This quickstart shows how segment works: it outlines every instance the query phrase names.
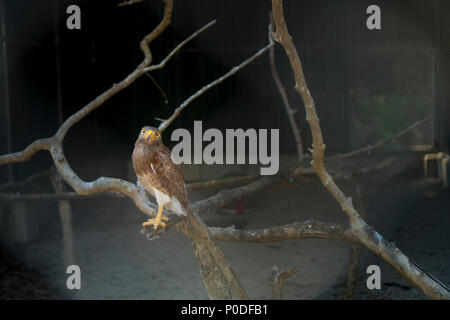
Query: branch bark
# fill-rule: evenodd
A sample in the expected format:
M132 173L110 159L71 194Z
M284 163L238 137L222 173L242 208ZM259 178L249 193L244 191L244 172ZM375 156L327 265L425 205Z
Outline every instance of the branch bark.
M228 190L223 190L211 198L197 202L192 206L193 210L192 227L177 226L178 230L200 240L208 249L236 297L247 298L246 294L221 251L212 240L237 241L279 241L289 239L299 239L308 237L341 239L363 244L384 259L417 287L433 298L450 298L448 290L411 261L397 248L365 223L353 206L351 200L344 195L324 166L325 147L315 106L304 77L300 59L287 29L282 12L282 0L272 0L276 32L274 39L282 44L289 58L296 81L296 89L304 101L308 123L311 129L313 138L312 167L314 171L304 168L275 176L258 178L247 185ZM316 223L310 219L302 224L298 223L266 229L254 230L243 230L208 228L198 216L199 213L209 212L225 204L273 185L291 180L296 175L309 175L315 172L323 184L338 202L349 218L351 229L336 225ZM139 43L145 58L130 75L100 95L66 120L52 137L37 140L22 151L0 156L0 165L27 161L37 152L41 150L49 151L60 175L71 186L78 196L91 196L106 192L120 193L130 198L141 211L150 216L155 216L155 205L149 201L142 190L132 183L119 179L102 177L90 182L82 181L71 168L64 155L62 144L69 129L117 93L130 85L138 78L146 72L162 68L182 46L214 23L213 21L179 44L160 64L151 66L152 56L149 44L164 31L170 23L173 6L173 0L165 0L164 16L160 24ZM239 71L275 45L270 41L268 45L221 77L201 89L184 101L174 112L171 117L161 123L160 129L164 130L194 100L205 92ZM369 151L379 147L379 143L370 147ZM357 153L367 152L367 147ZM174 219L175 223L181 222Z
M362 249L361 245L356 243L352 243L350 247L349 260L347 270L347 277L345 286L344 291L344 298L348 300L355 299L356 283L358 276L358 270ZM356 190L356 209L360 212L363 219L367 219L367 207L366 198L363 190L361 185L357 183Z
M231 76L235 75L237 72L251 63L260 56L272 47L275 43L269 43L269 44L244 61L240 64L234 67L224 75L205 86L192 95L181 104L167 120L163 120L158 129L163 132L178 116L190 103L203 94L208 90L221 83L225 80Z
M338 224L320 222L310 218L302 222L295 222L280 226L276 226L262 229L252 229L240 230L233 227L223 228L209 227L210 231L214 239L221 241L242 242L252 242L256 243L265 242L273 242L311 238L334 239L342 240L352 242L359 243L359 240L351 229Z
M272 76L277 87L283 102L288 119L293 133L296 144L298 160L300 163L302 160L304 155L303 151L303 147L300 130L299 129L294 116L297 111L292 108L289 101L284 87L280 78L276 67L274 47L271 47L269 59ZM273 21L272 14L270 14L270 20L271 22L269 28L269 38L271 42L272 40L273 26L272 19Z
M214 258L209 251L207 246L204 241L199 239L195 239L192 243L195 255L199 263L200 269L200 273L204 282L205 287L207 292L210 299L223 300L228 300L232 299L232 294L230 289L226 278L217 266Z
M272 299L275 300L280 300L284 299L284 295L283 288L285 280L286 280L290 277L294 276L298 273L296 269L294 268L285 269L279 270L277 266L275 265L272 270Z
M62 144L67 133L70 128L117 93L130 85L139 77L146 72L157 69L162 68L167 62L181 47L200 33L215 23L214 20L199 30L177 46L159 65L149 66L153 58L148 45L163 32L170 23L173 6L173 0L165 0L164 15L159 25L141 41L140 46L145 58L133 72L120 82L114 85L91 102L67 119L59 128L53 137L41 139L34 142L23 151L0 156L0 165L10 163L27 161L37 152L41 150L49 151L58 172L78 195L93 195L105 192L119 192L130 198L140 210L150 216L155 216L155 209L153 204L148 201L144 191L135 185L120 179L102 177L90 182L85 182L73 171L64 155ZM192 227L193 234L196 238L200 238L207 247L221 271L233 293L233 296L239 299L248 299L247 295L239 280L235 275L228 262L220 249L214 242L207 227L195 211L189 216ZM181 105L175 111L171 118L161 124L161 130L165 129L189 103L206 91L220 83L249 64L271 47L274 43L270 44L231 70L223 76L206 86L190 97ZM179 231L186 232L185 228L178 226Z
M188 191L234 187L239 186L244 187L253 182L259 181L256 185L263 183L263 187L290 187L305 183L311 182L314 174L313 168L299 168L295 170L290 170L286 173L280 174L273 179L258 181L261 179L256 176L247 176L228 178L198 182L188 183L187 186ZM119 192L107 191L106 192L81 195L75 192L53 193L33 193L29 194L17 192L13 193L6 193L0 192L0 201L46 201L100 199L123 198L127 196ZM334 180L343 180L347 181L355 177L371 174L383 170L391 165L395 162L395 158L388 158L378 163L358 169L341 171L333 171ZM209 199L201 200L197 205L207 208L212 201L212 207L207 211L209 212L218 208L222 203L213 203L219 199L226 201L223 205L229 203L226 195L231 191L223 190ZM43 172L17 183L6 183L4 188L9 187L21 188L34 181L44 176ZM247 195L247 188L236 189L244 192L239 197ZM234 192L230 192L236 196L232 199L240 195L233 191ZM258 187L255 191L249 190L250 194L259 190Z
M363 244L386 261L403 276L415 286L431 298L438 299L450 299L450 291L432 278L428 274L423 272L412 264L407 256L402 253L393 243L388 241L366 223L361 217L354 207L350 198L345 195L336 184L324 166L324 160L325 146L314 101L311 95L306 82L300 58L288 30L284 17L282 0L272 0L272 7L276 29L276 33L274 39L282 45L289 59L296 83L295 88L303 100L307 116L306 118L310 127L313 139L313 159L311 163L322 183L340 205L342 209L348 216L352 229Z
M63 236L64 254L64 261L66 266L70 265L75 264L74 243L73 239L72 216L72 212L70 202L67 200L59 200L58 203L58 208L61 224ZM64 191L66 187L60 175L55 171L57 170L52 170L51 175L51 181L54 188L57 194Z

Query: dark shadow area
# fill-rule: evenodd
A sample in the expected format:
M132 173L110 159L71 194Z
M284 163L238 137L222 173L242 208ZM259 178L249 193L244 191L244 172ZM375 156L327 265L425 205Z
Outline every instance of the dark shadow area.
M449 75L450 71L450 2L441 0L381 0L376 3L382 10L382 30L371 31L366 28L366 8L373 2L364 0L285 0L284 9L289 29L301 57L306 78L316 105L328 155L342 153L390 138L413 123L427 117L429 121L380 151L336 163L337 168L359 168L395 156L395 164L373 175L337 183L354 199L356 183L362 183L368 194L368 222L383 235L394 242L411 258L445 283L450 283L448 270L450 255L448 190L423 176L422 158L425 152L449 151L450 139ZM42 0L0 0L0 24L2 32L0 55L0 155L21 150L38 138L52 136L63 121L134 70L143 58L138 42L162 20L163 1L148 0L132 6L118 7L120 1ZM0 202L0 299L207 299L190 240L174 230L150 242L139 231L145 217L129 199L71 200L75 259L83 271L83 290L67 291L62 227L57 202ZM71 128L64 142L64 151L71 166L80 178L88 181L104 176L137 181L129 162L139 129L144 125L158 126L158 118L166 119L187 98L267 45L270 1L252 0L176 0L171 26L150 45L154 63L159 63L178 44L214 18L218 23L184 46L163 69L150 73L160 90L149 77L143 76ZM202 120L203 129L216 128L223 132L229 128L279 129L280 167L285 169L296 161L296 145L280 96L271 75L268 54L264 54L244 69L195 100L164 132L164 143L171 148L177 143L171 140L172 131L181 127L193 132L194 121ZM271 298L271 267L275 265L299 268L300 274L286 282L285 297L289 299L341 299L349 247L347 243L330 240L309 239L261 244L219 243L253 299ZM327 222L345 222L345 216L337 203L317 180L293 187L268 189L245 200L246 213L231 215L218 210L203 217L208 225L243 228L260 228L313 218ZM422 299L427 298L366 249L360 264L357 299ZM311 147L311 136L302 101L293 89L295 85L288 59L280 46L275 47L275 61L299 126L305 151ZM0 184L20 180L50 168L52 162L48 152L39 152L29 162L0 166ZM220 170L208 165L185 165L183 169L188 182L246 174L257 167L252 165L230 166ZM367 292L365 266L378 263L383 271L383 291ZM24 188L7 190L12 193L54 193L54 189L47 175ZM81 7L81 30L68 30L66 7L75 3ZM203 199L219 191L190 192L191 201Z

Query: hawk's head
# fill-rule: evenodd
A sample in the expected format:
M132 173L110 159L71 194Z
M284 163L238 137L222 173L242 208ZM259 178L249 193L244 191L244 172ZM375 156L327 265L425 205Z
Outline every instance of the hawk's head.
M161 141L162 135L161 136L161 131L156 128L150 126L146 126L141 129L138 140L139 140L143 141L149 145L155 144Z

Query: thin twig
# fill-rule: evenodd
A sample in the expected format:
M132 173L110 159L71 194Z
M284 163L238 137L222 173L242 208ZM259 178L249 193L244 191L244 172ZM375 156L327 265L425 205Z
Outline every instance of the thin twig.
M196 37L201 33L212 26L217 22L217 20L213 20L198 30L196 31L191 35L176 46L159 64L150 66L143 69L144 72L147 72L163 68L170 59L185 45Z
M118 6L129 6L134 4L141 3L144 1L142 0L126 0L118 4L116 5Z
M44 150L50 151L51 146L56 142L62 144L65 136L73 125L80 121L110 98L133 83L138 78L144 73L150 71L147 67L147 59L151 63L151 59L147 58L127 77L104 92L70 117L63 123L53 137L36 140L22 151L3 155L0 156L0 165L11 163L23 162L28 161L37 151ZM162 32L161 25L168 27L166 23L161 22L158 26L158 32L152 31L148 36L144 38L147 41L141 41L141 49L144 43L148 46L150 38L154 38ZM151 70L162 68L169 60L182 46L178 45L162 62L154 66L150 66ZM215 20L198 30L181 43L184 45L196 36L214 24ZM167 17L167 14L171 14L172 9L166 9L163 21L170 21L170 17ZM143 53L151 54L148 47ZM171 1L168 1L167 7L171 7Z
M294 268L285 269L279 270L277 266L275 264L272 269L272 299L275 300L280 300L284 299L284 295L283 288L284 282L290 277L294 276L298 274L297 270Z
M38 180L41 180L42 178L49 177L50 171L51 170L45 170L37 173L29 176L23 180L15 182L11 182L0 185L0 191L11 189L15 189L15 190L23 188Z
M329 157L325 158L325 161L332 161L339 160L355 156L364 153L369 153L378 149L388 144L395 143L399 138L413 129L424 123L428 121L428 119L424 119L414 123L403 130L390 139L380 141L372 145L367 146L347 153L339 154Z
M170 117L170 118L163 122L159 126L159 130L163 131L174 121L183 110L186 107L193 101L197 98L203 94L208 90L219 84L231 76L235 74L240 70L245 67L268 50L275 44L270 43L269 44L247 59L237 66L234 67L228 72L219 78L205 86L187 99L178 107Z
M146 76L153 82L160 92L164 98L165 100L166 105L168 102L167 96L166 95L164 91L157 82L149 73L145 73Z

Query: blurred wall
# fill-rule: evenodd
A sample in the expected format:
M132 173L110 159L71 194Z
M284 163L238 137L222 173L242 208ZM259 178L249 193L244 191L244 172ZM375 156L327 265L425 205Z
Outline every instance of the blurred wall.
M419 112L436 116L430 143L444 146L449 140L448 73L449 3L444 1L376 1L382 9L382 31L370 31L365 27L367 7L372 1L348 0L291 1L285 0L285 12L290 31L299 50L312 94L315 98L328 152L344 152L367 141L354 139L369 131L367 139L376 140L381 133L403 128L400 119L379 134L376 123L365 124L356 116L363 105L380 102L385 95L389 103L405 108L418 98L425 109ZM139 40L160 21L163 7L162 1L148 1L128 7L117 7L115 1L0 0L2 35L0 74L2 84L0 90L0 153L22 149L36 138L53 134L58 126L58 82L60 86L63 120L69 116L112 85L125 77L142 59ZM254 53L267 43L267 30L270 1L251 0L243 1L180 0L175 2L172 24L151 46L155 62L159 61L179 42L212 19L217 19L218 23L180 51L165 68L151 74L167 95L168 103L150 79L144 77L106 103L71 130L67 137L65 148L68 157L75 167L85 165L93 155L110 159L119 154L127 158L131 152L137 131L143 124L158 125L154 117L165 118L186 98ZM169 128L168 133L178 127L192 128L194 120L203 120L203 128L280 128L280 152L295 153L294 140L276 88L270 74L268 56L264 55L236 75L194 101ZM276 61L292 105L299 111L296 115L307 148L310 144L310 136L301 101L293 90L293 77L283 51L277 46ZM35 156L31 162L12 166L12 178L18 180L51 164L48 154L42 153ZM82 30L66 30L66 6L79 3L82 13ZM7 167L0 167L0 182L8 179ZM408 121L415 119L415 114L408 111ZM354 124L363 123L362 130ZM170 144L167 134L165 140Z

